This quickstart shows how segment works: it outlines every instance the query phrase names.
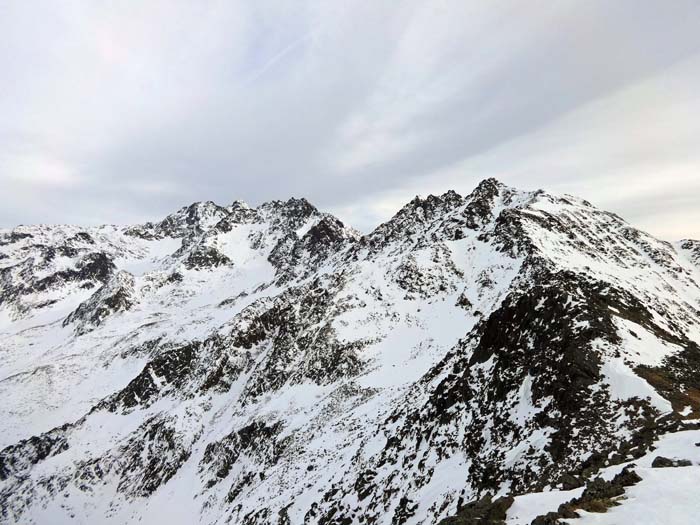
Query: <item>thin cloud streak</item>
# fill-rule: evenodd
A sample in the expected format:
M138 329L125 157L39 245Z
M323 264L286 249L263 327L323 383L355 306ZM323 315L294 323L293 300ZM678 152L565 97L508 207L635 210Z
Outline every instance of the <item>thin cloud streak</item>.
M272 68L287 55L299 47L313 36L314 32L310 32L295 40L281 50L276 54L247 80L247 83L253 82L258 79Z

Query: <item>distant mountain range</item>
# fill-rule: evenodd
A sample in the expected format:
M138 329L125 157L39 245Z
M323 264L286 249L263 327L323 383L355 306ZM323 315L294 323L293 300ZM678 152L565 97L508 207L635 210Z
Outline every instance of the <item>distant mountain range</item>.
M19 226L0 235L0 523L320 524L479 524L696 523L700 512L700 412L700 241L686 240L672 244L657 239L578 198L517 190L488 178L466 197L453 192L413 200L366 236L302 199L268 202L254 209L239 201L227 206L200 201L153 224L83 228L63 225Z

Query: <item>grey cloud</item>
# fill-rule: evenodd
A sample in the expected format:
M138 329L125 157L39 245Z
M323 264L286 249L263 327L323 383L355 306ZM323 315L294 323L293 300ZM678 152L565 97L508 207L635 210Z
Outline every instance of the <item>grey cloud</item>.
M597 100L625 101L627 91L654 79L672 78L675 84L665 92L647 91L633 108L682 100L674 92L697 88L700 40L696 25L700 8L696 2L468 2L356 2L344 4L333 2L125 2L109 9L74 1L65 10L52 2L6 6L0 24L0 65L9 80L0 87L0 170L0 225L35 222L128 222L156 218L194 200L231 201L238 198L253 202L304 195L320 207L344 211L350 223L384 219L386 204L379 213L368 209L415 191L442 191L449 185L463 191L483 177L496 175L521 188L543 186L565 191L582 190L590 201L603 194L600 177L616 177L628 200L601 200L620 214L653 226L640 212L633 177L621 174L622 164L648 178L680 159L691 158L687 169L697 169L700 160L692 151L695 128L679 125L678 139L653 155L642 147L631 153L625 134L609 136L600 148L581 129L619 129L610 106L593 112ZM698 200L670 198L677 208L691 210ZM662 208L649 206L649 213L665 220ZM688 188L687 177L667 184ZM678 236L700 232L687 226ZM570 114L585 114L569 126ZM694 118L688 96L687 120ZM670 233L671 222L657 232Z

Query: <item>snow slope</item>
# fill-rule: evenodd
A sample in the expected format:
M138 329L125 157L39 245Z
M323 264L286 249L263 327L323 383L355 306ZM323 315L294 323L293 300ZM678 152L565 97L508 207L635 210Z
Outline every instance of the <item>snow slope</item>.
M697 497L697 487L700 480L700 445L700 430L688 430L665 435L654 442L652 451L636 460L604 469L601 473L603 479L611 479L629 464L642 479L636 484L628 488L618 501L618 505L603 513L580 511L581 517L564 520L571 525L592 525L645 524L654 525L695 523L700 512L700 501ZM534 518L555 510L563 503L582 495L583 487L566 491L561 490L527 494L515 497L515 501L508 511L506 525L529 525ZM671 468L654 468L651 463L659 456L671 459L689 461L690 465Z
M227 206L197 202L155 223L122 227L24 226L0 232L0 453L0 521L30 523L92 522L249 523L390 523L435 524L485 496L517 495L508 519L531 520L534 510L554 506L601 470L645 456L657 437L692 428L700 414L700 277L694 240L669 245L633 228L618 217L573 197L518 191L489 178L466 197L453 192L414 200L365 237L302 199L268 202L254 209L239 201ZM631 497L613 512L635 508ZM634 490L660 475L654 469Z

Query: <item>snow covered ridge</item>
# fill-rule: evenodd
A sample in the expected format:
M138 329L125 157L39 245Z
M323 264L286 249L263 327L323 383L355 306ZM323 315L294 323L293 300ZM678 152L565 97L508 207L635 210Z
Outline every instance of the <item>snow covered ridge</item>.
M275 201L253 208L239 201L227 206L197 202L156 223L121 227L21 226L0 234L0 523L105 523L384 524L600 522L623 523L626 516L644 524L644 499L673 475L675 492L688 495L697 486L700 458L688 441L700 438L700 242L687 239L672 245L635 229L620 218L573 197L519 191L488 178L466 197L453 192L411 200L391 219L364 237L303 199ZM700 502L684 500L676 522L699 511ZM654 447L669 458L668 469L651 469Z

